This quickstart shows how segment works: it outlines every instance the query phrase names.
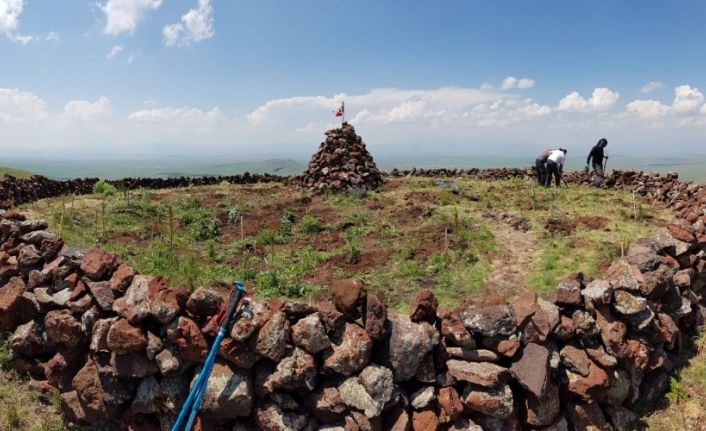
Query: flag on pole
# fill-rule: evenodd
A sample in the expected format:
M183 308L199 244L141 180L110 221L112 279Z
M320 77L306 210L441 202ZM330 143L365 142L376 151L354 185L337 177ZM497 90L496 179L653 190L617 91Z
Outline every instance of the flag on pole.
M342 102L340 107L336 110L334 111L335 115L335 117L343 117L344 115L344 102Z

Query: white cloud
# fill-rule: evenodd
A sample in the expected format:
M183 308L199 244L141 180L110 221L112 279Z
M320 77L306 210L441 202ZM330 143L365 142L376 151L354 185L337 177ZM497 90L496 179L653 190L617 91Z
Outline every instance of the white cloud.
M526 78L522 78L518 81L517 86L517 88L522 89L526 89L534 87L535 81L531 79Z
M110 103L108 98L104 97L100 97L97 101L91 102L84 100L74 100L66 103L61 119L64 124L79 123L92 124L105 117L110 113Z
M35 39L33 36L23 35L17 32L20 27L20 22L19 18L22 13L24 6L24 0L0 0L0 35L4 34L10 41L24 45L26 45Z
M500 86L501 89L506 90L515 88L522 89L526 89L534 87L535 81L528 78L522 78L518 79L513 76L507 76L502 82Z
M658 81L651 81L644 85L640 88L640 92L644 94L647 94L663 87L664 85L662 82Z
M681 85L675 88L675 97L671 108L677 113L682 114L686 114L696 111L704 102L704 96L696 87L692 87L689 85Z
M213 128L224 120L223 114L219 108L215 107L208 111L204 111L200 109L186 106L179 108L168 107L137 111L129 115L128 119L144 125L165 126L181 129L188 128L195 128L201 130Z
M610 90L604 87L594 89L591 97L587 100L584 98L576 91L570 93L559 101L558 109L562 111L587 112L604 111L613 107L619 99L619 93Z
M197 9L190 9L186 14L182 15L181 19L179 23L171 24L164 27L162 32L163 42L166 46L175 46L173 45L186 46L211 38L215 34L213 14L213 8L210 3L210 0L198 0L198 4Z
M45 101L33 93L25 92L18 89L0 88L0 124L17 124L37 122L47 117Z
M123 47L120 45L114 45L110 50L106 56L107 59L111 60L122 51L123 51Z
M627 112L643 119L652 119L664 117L669 112L669 107L656 100L635 100L627 104L626 108Z
M481 103L492 101L512 96L508 94L470 88L444 87L428 90L376 89L360 95L350 95L340 94L329 97L321 96L303 96L270 100L247 115L248 122L253 126L295 122L302 124L308 124L312 118L327 118L343 99L346 103L346 115L352 122L374 124L409 123L425 123L447 121L459 116L463 110Z
M473 107L470 111L463 114L463 116L473 119L476 123L475 124L481 127L500 127L537 118L550 114L553 110L548 106L539 104L529 99L501 99L490 103L483 103Z
M514 88L517 83L517 78L510 76L508 76L503 80L501 84L501 88L505 90Z
M50 31L45 38L46 41L51 42L59 42L61 41L60 36L57 32L53 31Z
M123 33L133 33L138 25L149 11L155 10L161 6L162 0L107 0L107 2L99 7L105 15L106 20L103 32L114 36Z

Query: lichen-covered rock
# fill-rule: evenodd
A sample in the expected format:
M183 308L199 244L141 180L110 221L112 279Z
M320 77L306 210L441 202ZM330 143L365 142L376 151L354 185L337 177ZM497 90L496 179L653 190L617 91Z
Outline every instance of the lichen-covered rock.
M497 305L483 308L476 310L462 312L460 316L465 326L472 334L490 338L499 338L508 337L517 331L516 320L512 308L508 305Z
M503 419L509 418L513 413L514 408L512 391L510 387L507 383L500 383L497 385L489 388L481 386L468 385L463 394L464 404L471 409L492 417Z
M305 389L310 391L314 389L317 375L317 370L315 361L313 356L301 349L295 348L278 362L276 366L270 363L263 363L258 366L256 376L256 390L259 396L263 397L268 394L280 390L290 390Z
M396 382L406 381L414 376L426 354L431 351L439 341L439 334L434 327L425 322L419 323L412 322L407 316L391 316L389 320L391 325L389 339L382 344L382 361L390 366L394 374Z
M310 353L315 354L329 347L331 342L326 333L326 330L320 318L318 313L314 313L300 320L292 326L291 331L292 342L296 346L300 347Z
M215 420L232 419L239 417L249 416L252 408L254 395L251 377L244 372L233 368L223 362L216 362L210 375L200 410L206 416Z
M278 312L273 314L271 318L263 325L258 334L255 346L255 351L259 354L276 362L282 359L285 353L285 349L290 337L290 324L283 312Z
M332 342L331 346L323 352L324 364L325 369L341 374L345 376L349 376L362 369L368 364L372 347L372 341L366 331L358 325L353 323L346 323L344 332L341 338L340 342Z

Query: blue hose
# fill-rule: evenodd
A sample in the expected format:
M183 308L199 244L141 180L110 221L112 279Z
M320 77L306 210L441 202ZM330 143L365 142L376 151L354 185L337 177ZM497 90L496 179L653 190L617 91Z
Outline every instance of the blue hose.
M246 292L242 284L234 281L233 286L234 289L229 302L224 319L203 365L185 401L180 410L176 420L170 431L179 431L182 423L188 413L189 415L184 431L190 431L192 427L207 387L208 380L214 365L220 345L230 325L235 308L240 299Z

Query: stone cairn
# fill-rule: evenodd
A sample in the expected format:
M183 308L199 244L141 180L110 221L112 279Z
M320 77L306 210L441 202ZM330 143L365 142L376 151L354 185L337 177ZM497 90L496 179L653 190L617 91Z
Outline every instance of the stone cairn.
M338 191L350 193L359 191L374 190L384 183L382 174L377 168L361 137L356 134L353 126L346 122L339 128L327 130L325 141L321 143L318 150L312 157L308 167L299 180L301 186L314 193L320 193L327 190Z

